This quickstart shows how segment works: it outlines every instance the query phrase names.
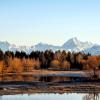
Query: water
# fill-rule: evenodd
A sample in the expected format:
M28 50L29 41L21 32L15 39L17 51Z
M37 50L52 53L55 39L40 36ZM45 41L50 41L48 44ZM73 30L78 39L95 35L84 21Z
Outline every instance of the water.
M49 75L44 76L40 75L41 76L37 75L38 76L32 75L4 75L2 76L1 74L0 78L0 82L4 81L2 82L13 81L24 81L22 82L28 81L26 82L31 81L34 82L32 81L36 82L38 81L39 82L56 82L69 81L74 81L72 80L76 81L84 79L85 78L79 77L72 76L74 77L63 75L64 76L57 74L59 75L51 75L53 76Z
M91 94L81 94L73 93L65 94L67 93L61 94L51 94L43 93L45 94L42 93L40 94L33 94L27 95L29 94L20 95L22 94L18 95L8 95L0 96L0 100L100 100L99 97L99 95Z
M99 82L98 84L89 83L88 84L86 83L80 82L82 83L78 83L78 81L83 81L85 79L86 81L86 78L74 77L64 76L60 75L56 76L49 76L51 75L46 76L42 76L26 75L6 75L2 76L4 77L0 76L0 81L3 82L11 82L8 85L3 83L0 84L0 100L100 100L100 86ZM28 83L28 85L26 84L20 83L21 82L20 81L25 83L26 82L35 82L33 85L31 85ZM12 84L13 80L15 83ZM17 84L18 82L21 84ZM76 82L75 84L73 83Z

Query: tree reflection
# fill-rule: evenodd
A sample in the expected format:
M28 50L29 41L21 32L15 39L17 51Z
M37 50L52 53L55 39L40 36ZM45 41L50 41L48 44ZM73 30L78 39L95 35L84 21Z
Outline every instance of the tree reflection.
M100 100L99 97L99 93L94 93L92 94L88 94L83 97L83 100Z
M2 100L2 96L0 96L0 100Z

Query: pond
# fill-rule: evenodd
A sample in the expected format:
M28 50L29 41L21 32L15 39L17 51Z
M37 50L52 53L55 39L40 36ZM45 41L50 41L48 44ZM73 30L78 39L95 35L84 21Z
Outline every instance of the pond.
M0 100L100 100L99 95L100 94L83 94L71 93L57 94L53 94L42 93L38 94L29 94L31 95L27 94L25 94L21 95L23 94L17 95L6 95L0 96Z

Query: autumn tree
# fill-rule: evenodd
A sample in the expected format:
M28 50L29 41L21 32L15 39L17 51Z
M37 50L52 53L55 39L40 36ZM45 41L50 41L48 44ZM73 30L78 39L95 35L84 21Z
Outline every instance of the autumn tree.
M61 68L64 70L70 70L70 66L71 66L69 62L64 60L61 64Z
M60 64L59 60L52 60L50 64L50 68L55 69L60 69Z

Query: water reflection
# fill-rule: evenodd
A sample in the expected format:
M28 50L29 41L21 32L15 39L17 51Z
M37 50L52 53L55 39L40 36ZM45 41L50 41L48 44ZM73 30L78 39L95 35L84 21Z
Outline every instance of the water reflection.
M83 100L100 100L99 97L100 94L96 93L92 93L94 94L88 94L83 97Z
M60 75L58 76L46 75L48 76L38 75L40 76L32 75L19 75L13 74L15 75L8 75L0 76L0 82L8 82L12 83L12 81L16 82L20 81L24 83L25 82L36 82L36 84L35 84L31 86L30 85L28 86L24 85L20 86L18 85L16 89L16 87L12 87L12 85L5 84L0 84L0 100L32 100L56 100L54 99L63 100L61 99L66 100L100 100L100 93L99 95L100 90L100 86L99 84L95 85L89 83L89 84L72 84L75 82L86 80L86 78L75 77L61 76ZM45 87L43 86L47 84L37 85L37 83L50 83L49 82L53 83L53 85L51 84L47 85L47 87ZM64 84L59 84L58 86L58 83L66 83ZM57 84L54 84L55 83ZM3 86L5 87L2 87ZM50 94L51 93L53 94ZM79 94L76 94L77 93ZM19 94L21 95L18 95Z
M37 74L37 76L33 75L19 75L13 74L15 75L4 75L2 76L1 74L0 78L0 82L4 81L2 82L13 81L25 81L38 82L63 82L76 81L83 81L85 79L87 78L81 77L83 78L79 77L75 77L63 76L57 75L59 76L53 76L49 75L45 76L41 75L38 76Z
M63 94L51 94L43 93L45 94L41 93L43 94L35 94L27 95L29 94L19 95L8 95L0 96L0 100L100 100L99 96L100 94L95 94L97 95L93 94L78 94L74 93L66 94L67 93Z

